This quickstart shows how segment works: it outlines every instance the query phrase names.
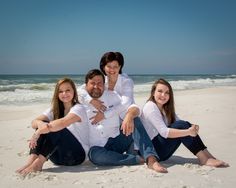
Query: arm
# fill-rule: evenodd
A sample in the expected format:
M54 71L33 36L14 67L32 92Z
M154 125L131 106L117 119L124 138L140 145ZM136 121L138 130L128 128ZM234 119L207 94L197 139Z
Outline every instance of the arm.
M31 148L35 148L37 145L37 141L39 137L41 134L45 134L51 132L56 132L63 129L64 128L75 122L80 121L81 123L81 118L75 114L71 113L68 113L65 117L52 121L49 123L45 123L44 121L44 125L39 127L38 128L35 132L30 140L29 147Z
M41 115L39 116L35 119L32 121L31 125L33 129L37 129L46 125L49 120L47 116L45 115Z
M182 130L178 129L170 128L167 127L164 121L161 113L159 109L155 106L152 105L154 104L149 103L146 107L150 108L150 111L149 109L144 109L144 111L146 110L146 118L148 118L150 122L157 130L162 137L167 138L175 138L187 136L196 136L198 132L199 128L197 125L193 125L188 129Z
M129 78L127 79L126 79L120 84L122 84L120 90L120 92L118 92L121 97L121 101L122 101L121 103L127 108L132 104L134 103L134 93L133 95L134 86L133 81Z
M178 129L170 128L168 136L168 138L176 138L181 137L190 136L194 137L197 136L199 128L199 126L197 125L192 125L190 128L182 130Z
M134 130L134 121L133 121L135 117L139 116L140 111L138 107L134 105L132 106L128 109L128 110L124 119L121 126L121 129L126 136L130 135Z
M41 127L43 128L37 130L36 133L37 134L45 134L49 132L55 132L59 131L72 124L76 122L81 122L81 118L77 115L73 113L68 113L65 117L52 121L47 124L47 126Z
M134 103L134 99L133 94L134 85L132 79L131 79L126 75L122 75L124 74L120 75L119 74L119 78L117 81L115 88L114 88L117 93L120 97L121 102L117 105L115 105L111 108L108 109L110 110L104 113L106 114L104 114L106 118L110 117L119 112L119 113L123 111L124 113L122 116L124 116L126 110L128 109L130 105Z

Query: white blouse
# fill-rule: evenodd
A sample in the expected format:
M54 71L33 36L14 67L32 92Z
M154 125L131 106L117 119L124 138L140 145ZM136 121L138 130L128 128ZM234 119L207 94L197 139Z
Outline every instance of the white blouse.
M81 122L76 122L66 127L76 138L81 144L83 147L86 153L88 153L89 147L89 138L88 140L89 134L88 120L87 116L86 111L83 105L79 104L77 104L70 108L69 114L70 113L72 113L80 117L81 118ZM53 113L51 109L52 108L48 108L43 114L48 117L49 121L53 121Z
M151 140L156 136L157 136L159 133L162 137L167 138L169 133L169 129L167 125L167 121L166 117L163 117L159 109L155 103L151 101L148 101L144 106L142 110L141 119L142 122Z

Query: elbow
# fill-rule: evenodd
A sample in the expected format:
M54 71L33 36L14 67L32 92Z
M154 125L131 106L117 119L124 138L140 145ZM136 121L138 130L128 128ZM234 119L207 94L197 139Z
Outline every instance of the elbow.
M159 132L162 137L164 138L168 138L169 134L169 131L161 131Z

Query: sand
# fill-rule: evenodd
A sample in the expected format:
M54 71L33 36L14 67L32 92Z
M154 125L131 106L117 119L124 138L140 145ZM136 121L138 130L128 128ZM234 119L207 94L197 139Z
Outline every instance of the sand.
M30 187L38 188L45 187L53 187L57 188L72 187L160 187L179 187L184 188L191 187L219 187L230 188L236 186L236 117L236 87L222 87L216 88L182 91L175 92L176 108L177 113L180 118L200 125L200 135L210 152L220 159L224 160L230 164L230 168L215 168L204 166L199 166L196 157L191 154L184 146L180 147L173 157L161 164L167 167L169 172L166 174L157 173L147 168L146 165L110 167L98 167L92 164L88 161L80 165L71 167L59 166L55 166L49 161L45 163L42 172L34 173L28 175L24 178L15 173L16 169L25 163L28 155L28 146L27 141L34 132L30 126L31 120L33 119L48 107L48 104L28 105L21 106L3 105L0 106L0 124L1 128L0 139L0 187L4 188L11 187L23 188ZM145 102L147 96L136 97L136 101L141 107Z

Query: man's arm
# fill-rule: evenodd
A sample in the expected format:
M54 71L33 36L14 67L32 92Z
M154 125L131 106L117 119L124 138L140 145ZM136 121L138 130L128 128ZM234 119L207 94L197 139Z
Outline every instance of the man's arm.
M130 106L126 114L121 126L121 130L123 130L123 134L125 134L127 136L131 134L134 130L134 118L138 116L139 116L140 112L140 110L137 105L134 104Z

